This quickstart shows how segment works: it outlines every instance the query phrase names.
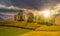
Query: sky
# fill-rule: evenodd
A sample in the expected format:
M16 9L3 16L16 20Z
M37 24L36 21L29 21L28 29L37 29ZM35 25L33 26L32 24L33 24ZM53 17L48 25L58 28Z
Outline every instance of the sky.
M60 0L0 0L0 13L3 12L3 13L8 12L13 13L11 11L17 12L18 10L18 9L22 8L29 9L39 10L52 8L53 7L57 4L59 3L60 5ZM14 10L11 10L12 9Z
M60 0L0 0L0 13L3 12L1 13L9 12L13 13L11 12L19 12L18 9L20 10L20 8L30 9L39 10L45 9L49 9L56 5L56 4L60 3ZM14 10L11 10L12 9Z
M1 5L9 7L9 6L13 6L21 8L25 8L37 10L45 9L42 7L47 7L45 6L51 7L60 2L60 0L0 0L0 3ZM1 6L0 5L0 7L1 7Z

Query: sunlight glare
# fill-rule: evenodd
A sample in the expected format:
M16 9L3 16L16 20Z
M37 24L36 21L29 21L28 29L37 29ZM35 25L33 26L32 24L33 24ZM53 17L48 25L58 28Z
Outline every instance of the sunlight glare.
M49 17L50 15L50 10L44 10L43 13L44 17Z

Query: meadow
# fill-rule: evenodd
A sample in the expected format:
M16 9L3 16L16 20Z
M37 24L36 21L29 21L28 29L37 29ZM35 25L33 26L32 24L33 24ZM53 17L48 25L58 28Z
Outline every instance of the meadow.
M31 23L24 22L16 21L0 21L0 36L60 36L60 28L59 30L60 26L52 25L49 26L36 23L35 22Z

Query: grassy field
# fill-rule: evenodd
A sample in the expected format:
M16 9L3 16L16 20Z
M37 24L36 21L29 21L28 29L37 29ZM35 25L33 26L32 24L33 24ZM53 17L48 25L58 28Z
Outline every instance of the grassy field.
M32 32L28 32L24 34L18 36L60 36L60 31L30 31Z
M25 33L31 31L26 29L16 28L10 27L0 26L0 36L16 36L21 35Z
M35 23L29 23L25 22L13 21L0 21L0 36L60 36L60 26L54 26L56 25L48 26ZM29 29L32 28L33 30ZM6 25L7 25L7 26L6 27ZM34 29L35 29L36 30L34 30Z
M41 26L40 24L34 23L30 23L17 21L2 21L1 20L0 25L8 25L6 26L10 25L8 26L14 26L24 28L22 27L29 29L27 28L35 29Z

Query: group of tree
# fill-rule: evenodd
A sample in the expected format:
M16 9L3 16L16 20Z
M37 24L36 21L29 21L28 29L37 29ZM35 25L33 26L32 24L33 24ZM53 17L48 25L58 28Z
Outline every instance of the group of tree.
M44 16L40 17L39 15L39 18L36 18L36 16L34 16L34 14L30 12L28 14L27 22L37 22L39 24L50 24L54 22L56 20L54 18L50 19L52 20L46 21L43 19L41 18ZM17 14L19 16L16 17L15 15L15 21L16 19L17 18L18 18L17 21L26 21L25 18L24 13L23 15L23 10L19 10L21 11ZM36 21L36 19L37 19L37 20Z
M15 15L14 19L18 21L26 21L25 16L23 13L24 13L23 10L19 10L21 11L16 15ZM33 13L28 13L28 17L27 22L33 22L34 17Z

